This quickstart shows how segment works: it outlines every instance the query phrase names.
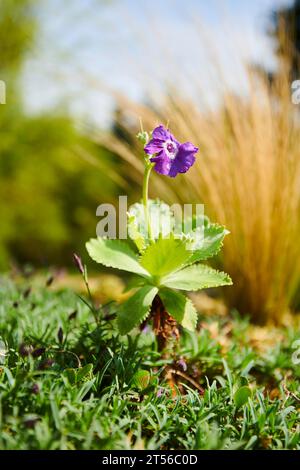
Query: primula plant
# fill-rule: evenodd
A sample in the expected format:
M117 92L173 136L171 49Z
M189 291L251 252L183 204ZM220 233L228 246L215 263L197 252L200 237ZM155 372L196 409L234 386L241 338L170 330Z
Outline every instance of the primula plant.
M189 142L181 144L175 138L163 125L153 130L151 140L146 132L140 132L138 138L144 143L144 158L145 166L142 202L129 207L127 224L128 232L128 240L119 240L100 237L89 241L86 246L89 254L93 260L105 266L129 272L133 275L128 287L136 292L120 306L117 316L117 324L121 334L127 334L134 328L148 321L152 322L153 328L158 340L158 346L161 351L170 337L179 337L179 325L189 330L194 330L197 323L197 312L192 302L182 291L196 291L208 288L232 284L230 277L226 274L201 263L219 252L224 238L228 232L224 227L210 222L208 218L202 215L196 215L189 220L177 221L172 208L163 202L148 200L148 188L150 174L153 168L159 174L174 178L180 173L186 173L195 162L198 148Z

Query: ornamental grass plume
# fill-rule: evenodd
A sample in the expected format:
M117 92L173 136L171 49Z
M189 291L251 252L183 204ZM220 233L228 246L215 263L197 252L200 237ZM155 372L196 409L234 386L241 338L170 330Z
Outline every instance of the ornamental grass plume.
M126 120L127 114L140 116L145 124L150 127L161 121L166 121L171 117L172 127L181 141L193 141L201 150L201 160L196 161L184 180L173 182L171 178L164 179L156 177L152 183L156 194L163 197L168 202L173 201L184 202L190 200L204 203L206 213L212 218L221 222L230 230L231 235L225 242L222 254L218 261L220 267L230 274L234 283L233 288L224 290L224 295L229 305L250 316L255 322L264 323L269 321L280 322L286 312L295 304L300 284L300 183L299 108L292 103L289 69L283 68L271 83L263 76L259 77L248 70L249 94L242 98L229 93L223 95L223 105L211 113L201 112L195 105L178 94L166 97L161 107L149 107L126 100L126 113L119 113L119 124L128 134L137 132ZM111 134L102 139L102 143L126 161L128 152L126 144ZM137 182L140 169L136 164L133 176ZM137 163L139 157L137 148L132 148Z

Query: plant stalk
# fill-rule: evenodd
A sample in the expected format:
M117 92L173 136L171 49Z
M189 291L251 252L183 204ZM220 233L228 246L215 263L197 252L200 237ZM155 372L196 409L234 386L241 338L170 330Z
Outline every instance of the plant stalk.
M149 163L146 163L143 181L143 203L145 215L145 219L147 230L148 228L148 233L150 241L153 242L153 238L152 231L151 222L149 214L148 194L149 182L150 174L153 167L153 164Z

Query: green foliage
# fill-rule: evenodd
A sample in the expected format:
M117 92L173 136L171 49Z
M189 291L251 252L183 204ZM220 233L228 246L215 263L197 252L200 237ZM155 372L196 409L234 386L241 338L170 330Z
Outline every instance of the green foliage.
M90 240L86 245L87 250L91 258L95 261L105 266L127 271L145 276L149 275L147 271L139 264L138 257L125 242L118 240L105 239L98 237L100 238Z
M195 250L193 254L189 260L189 264L192 264L196 262L203 261L211 257L216 255L221 250L224 238L229 233L224 227L217 224L211 224L209 223L204 226L204 232L203 243L201 248Z
M37 28L36 23L33 17L33 7L36 0L5 0L0 3L0 42L1 46L0 53L0 71L1 79L4 79L3 74L7 74L5 73L14 68L14 71L20 67L28 50L33 44Z
M141 265L154 277L160 278L170 273L175 272L180 269L189 258L191 254L186 248L186 243L180 240L177 240L172 237L168 238L160 238L153 244L149 245L141 257L140 260Z
M145 370L138 370L134 375L132 381L135 387L136 386L141 391L145 389L149 386L151 376L150 375L149 371Z
M132 330L135 326L143 321L148 315L150 311L151 306L155 296L158 292L158 288L151 286L144 286L138 290L135 294L122 304L118 312L118 327L121 334L125 334Z
M247 386L243 386L239 388L238 389L234 395L234 402L237 408L240 408L248 402L248 400L251 396L251 391L249 387Z
M11 260L19 262L43 266L47 263L60 265L72 263L71 253L80 249L83 243L95 230L96 221L95 214L96 208L104 197L106 202L112 202L125 184L120 175L115 175L114 171L118 166L112 153L93 144L78 132L74 123L67 113L56 110L37 115L27 115L23 107L20 84L23 63L29 57L36 43L38 27L35 8L36 0L5 0L0 2L0 80L5 80L7 85L7 94L6 105L0 105L0 126L1 130L0 149L0 269L7 269ZM112 178L106 178L109 172Z
M79 147L89 152L89 145L78 134L69 118L57 115L28 118L20 112L10 117L6 109L0 116L1 131L0 152L0 211L1 215L0 236L0 267L6 267L9 252L19 261L41 264L47 260L59 264L71 262L71 252L81 250L82 243L96 228L95 210L105 192L106 201L114 200L117 185L107 178L100 176L107 173L111 158L111 153L90 148L99 158L103 167L103 172L96 172L77 154ZM10 107L9 103L0 110Z
M177 272L173 273L166 277L162 279L162 284L168 287L177 289L184 290L196 291L201 289L229 285L233 284L230 278L226 273L223 273L204 265L198 264L197 265L189 266Z
M73 385L77 384L82 381L91 379L92 377L93 368L93 364L87 364L83 367L81 367L77 369L73 368L69 368L64 370L64 376L72 386Z
M131 287L141 287L134 295L121 306L118 315L118 326L122 335L130 332L133 328L146 319L150 312L152 302L157 293L160 297L167 312L182 326L190 330L194 330L197 322L196 311L188 297L169 289L195 291L206 288L230 285L232 281L228 275L207 266L199 264L192 264L202 259L206 259L219 251L222 245L224 237L228 233L223 227L211 224L207 218L202 218L202 222L205 223L204 236L201 245L193 251L189 250L194 228L188 233L169 233L170 221L167 216L171 214L171 210L166 204L157 202L158 211L163 214L162 220L164 224L156 225L156 231L152 232L153 240L148 237L144 219L142 218L143 208L139 203L129 210L128 219L132 229L128 231L134 239L138 252L134 252L125 241L100 238L90 240L86 246L89 254L93 260L105 266L127 271L139 275L134 277ZM167 237L164 238L164 226L167 226Z
M118 335L114 320L106 320L107 309L111 315L116 310L114 305L100 312L100 322L97 326L88 308L71 292L56 293L43 289L33 289L26 298L22 294L29 284L17 286L4 279L0 279L0 337L6 349L0 375L1 418L0 423L0 449L36 450L41 449L78 449L111 450L134 449L136 445L148 450L173 449L191 450L200 449L246 449L261 450L300 449L299 417L300 369L291 359L293 342L300 336L297 327L280 330L281 340L260 353L248 339L253 329L244 318L201 317L208 326L218 324L220 332L229 343L226 352L217 339L212 338L208 329L202 327L200 331L183 333L174 352L175 359L183 356L188 368L187 372L204 389L204 395L179 376L177 399L173 397L164 375L160 356L150 338L151 332L124 337ZM238 409L230 391L241 388L241 376L252 391L251 397ZM40 356L26 355L24 345L37 349L43 348ZM63 346L58 342L57 333L60 327L64 332ZM227 371L221 362L225 356ZM172 358L167 363L174 367ZM77 315L69 318L75 310Z
M196 327L197 321L197 312L190 299L178 292L168 289L160 289L160 297L165 307L165 308L172 317L185 328L189 330L194 331Z

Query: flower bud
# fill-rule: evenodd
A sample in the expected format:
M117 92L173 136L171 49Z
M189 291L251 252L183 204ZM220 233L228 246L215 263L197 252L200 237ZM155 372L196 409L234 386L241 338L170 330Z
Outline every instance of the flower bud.
M84 275L84 268L81 258L75 253L74 252L73 257L74 261L76 266L81 274Z
M140 140L143 145L146 145L147 144L149 140L149 136L147 132L145 131L140 131L137 135L137 139Z

